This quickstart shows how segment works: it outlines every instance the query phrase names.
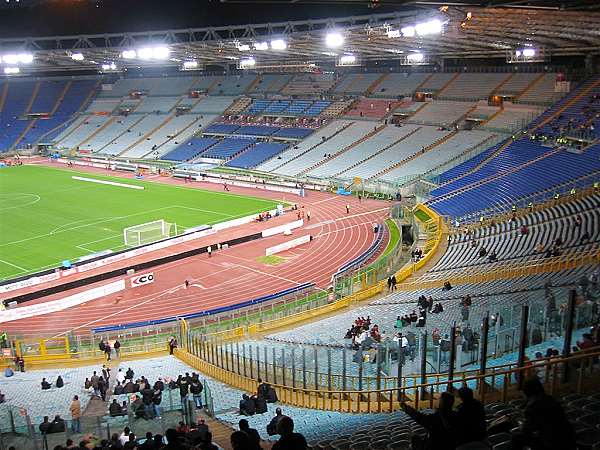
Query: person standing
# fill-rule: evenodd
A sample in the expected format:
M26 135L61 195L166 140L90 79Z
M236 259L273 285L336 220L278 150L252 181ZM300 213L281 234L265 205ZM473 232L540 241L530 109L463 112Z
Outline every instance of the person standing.
M81 412L81 406L78 395L75 395L72 402L70 406L70 410L72 418L71 429L74 434L78 434L81 433L81 426L80 422Z
M197 409L202 409L202 395L203 387L200 381L197 376L192 378L190 385L190 392L192 393L194 402Z
M94 395L97 397L101 396L100 395L99 386L99 382L100 378L97 374L95 370L93 373L93 375L90 380L91 382L91 384L94 390Z
M346 214L349 214L350 210L350 205L348 204L346 204Z
M306 214L307 220L309 223L311 219L311 214L309 210L308 210Z
M207 248L208 257L210 258L212 253L212 248L213 247L209 246Z
M120 358L120 349L121 345L118 339L116 340L115 341L113 347L115 351L117 359L118 358Z

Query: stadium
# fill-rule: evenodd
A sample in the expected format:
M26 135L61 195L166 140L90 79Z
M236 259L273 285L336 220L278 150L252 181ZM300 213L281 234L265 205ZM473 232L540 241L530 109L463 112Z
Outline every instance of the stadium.
M567 450L600 449L600 263L600 7L596 1L505 0L448 2L383 0L224 0L212 2L108 0L5 0L0 11L0 450L93 449L346 449Z

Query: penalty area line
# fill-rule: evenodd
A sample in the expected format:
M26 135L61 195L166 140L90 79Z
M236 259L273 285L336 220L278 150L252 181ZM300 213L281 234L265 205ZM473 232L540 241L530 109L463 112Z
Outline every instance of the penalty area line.
M30 269L26 269L22 267L4 260L0 259L0 262L18 269L24 272L26 272Z

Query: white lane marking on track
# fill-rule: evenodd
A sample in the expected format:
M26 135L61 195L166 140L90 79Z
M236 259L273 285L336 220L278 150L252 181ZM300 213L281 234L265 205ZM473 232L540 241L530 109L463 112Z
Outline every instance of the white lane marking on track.
M235 264L235 266L246 269L247 270L252 272L279 279L298 285L301 285L302 283L283 277L274 274L270 274L266 272L239 264Z
M29 270L22 267L4 260L1 260L0 258L0 262L16 268L22 271L26 271Z
M315 205L330 201L339 198L334 196L334 197L327 198L325 199L310 203L310 204Z

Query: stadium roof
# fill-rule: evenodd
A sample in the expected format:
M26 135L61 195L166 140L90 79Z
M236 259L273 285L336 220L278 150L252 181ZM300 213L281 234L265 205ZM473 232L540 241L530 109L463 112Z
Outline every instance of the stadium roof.
M22 66L22 73L77 70L99 70L102 64L115 63L117 69L152 66L179 66L185 61L195 60L201 65L223 65L235 63L249 57L255 58L256 67L316 63L330 63L344 55L354 55L361 61L404 59L409 53L420 52L430 61L455 57L504 57L516 50L530 47L546 58L553 56L578 55L600 52L600 13L593 11L569 11L541 8L488 8L453 6L440 10L436 8L418 8L387 13L337 18L146 32L0 39L0 54L30 52L34 54L34 63ZM171 51L166 60L122 59L122 51L166 45ZM443 23L443 33L409 37L397 33L401 28L437 19ZM284 50L256 50L254 44L276 40L283 39L288 47ZM328 48L325 43L326 34L336 32L344 37L344 43L336 48ZM77 61L72 59L72 53L81 53L84 59Z

